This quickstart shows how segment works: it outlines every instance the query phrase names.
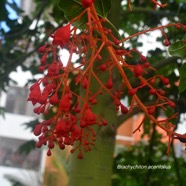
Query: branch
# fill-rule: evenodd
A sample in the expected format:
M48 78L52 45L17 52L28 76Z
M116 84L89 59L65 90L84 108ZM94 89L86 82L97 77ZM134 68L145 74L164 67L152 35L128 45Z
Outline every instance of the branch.
M131 112L125 115L122 115L118 116L117 124L117 128L118 127L125 121L134 115L140 113L141 111L142 110L137 107L135 107ZM152 66L158 70L168 65L170 65L174 63L175 63L175 61L179 58L177 57L171 57L166 59L165 59L161 61L160 62L155 64L156 65ZM131 81L132 87L135 87L136 85L136 80L134 79L132 80ZM154 72L155 71L149 71L148 74L148 76L152 76ZM146 102L145 105L150 105L153 103ZM131 75L130 79L134 78ZM123 91L126 91L126 87L125 90ZM145 95L144 98L146 97Z
M166 66L177 62L177 59L180 59L177 57L170 57L168 58L167 58L163 60L158 63L156 63L152 66L158 70Z
M167 11L163 11L159 10L159 11L154 10L141 7L136 7L131 9L133 10L131 11L123 11L123 16L126 16L126 14L139 14L137 13L149 14L157 16L160 16L165 17L163 16L168 16L173 17L171 16L175 16L178 14L175 12Z

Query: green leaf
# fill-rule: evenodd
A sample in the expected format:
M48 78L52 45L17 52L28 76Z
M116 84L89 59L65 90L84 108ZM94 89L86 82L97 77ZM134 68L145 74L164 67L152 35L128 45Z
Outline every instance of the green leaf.
M36 148L36 141L35 140L31 140L27 142L26 142L19 147L18 152L22 154L29 154L32 150Z
M186 42L182 41L177 41L179 42L176 42L170 45L168 49L168 50L170 54L170 55L182 58L183 59L186 55L186 51L185 50L186 46Z
M35 127L39 122L39 120L37 119L35 120L33 120L29 122L22 124L25 125L26 125L26 129L29 128L31 128L33 131Z
M5 6L6 2L6 0L1 0L0 3L0 13L1 11L0 16L0 21L6 21L8 18L8 12Z
M179 70L180 77L181 79L186 77L186 64L185 62Z
M179 93L184 92L182 91L186 90L186 64L185 62L179 70L180 76L180 83L178 89L179 87Z
M182 78L181 77L180 81L178 89L179 89L179 93L181 93L186 90L186 77Z
M4 120L5 118L5 108L4 107L0 107L0 114L3 118Z
M58 6L64 13L68 21L69 21L81 14L83 12L84 8L81 3L81 0L60 0L58 4ZM94 4L98 14L101 17L106 17L108 14L111 8L111 0L96 0ZM78 21L78 25L81 25L87 21L87 17L86 14L81 17L82 18ZM77 25L77 22L76 23Z
M96 0L95 2L95 6L99 16L103 17L107 17L108 14L111 8L111 0Z
M7 2L7 5L15 11L17 11L15 12L19 14L25 12L23 10L19 8L15 2L11 3Z
M85 8L81 5L80 0L60 0L58 4L58 6L64 13L68 21L69 21L78 16L84 9Z

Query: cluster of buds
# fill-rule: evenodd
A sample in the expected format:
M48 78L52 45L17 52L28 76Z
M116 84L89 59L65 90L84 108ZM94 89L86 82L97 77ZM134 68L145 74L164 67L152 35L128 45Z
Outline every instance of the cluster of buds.
M149 63L147 58L136 49L127 50L121 44L127 40L150 31L157 30L162 30L166 27L175 26L185 29L185 26L180 24L171 24L143 31L123 39L119 40L114 36L111 30L103 25L107 20L98 16L94 5L93 0L88 1L82 0L82 4L85 8L81 14L72 20L67 25L60 28L51 36L52 41L39 48L39 52L42 56L38 70L43 73L44 77L40 79L30 87L30 92L28 100L37 106L33 109L36 114L42 114L47 115L50 108L56 111L49 119L43 121L36 126L33 133L40 138L37 143L37 147L44 145L48 145L48 150L47 154L51 156L51 149L57 144L62 150L68 145L74 146L71 152L78 150L78 158L83 158L83 152L90 151L95 144L96 136L96 132L93 126L103 126L107 125L107 121L99 114L93 112L92 107L99 104L97 100L98 96L103 96L107 94L112 98L114 109L122 114L126 114L132 111L134 107L139 107L145 113L145 117L150 118L154 123L167 132L169 137L182 137L182 135L173 132L174 125L169 121L176 116L174 115L164 120L159 121L153 116L157 108L175 107L175 103L168 99L165 95L165 91L161 89L155 88L157 80L167 86L170 80L160 74L149 78L145 76L149 70L155 70ZM155 98L155 102L151 105L144 105L138 96L138 91L148 90L150 95ZM127 88L128 95L132 97L131 105L127 107L120 101L123 88ZM78 27L73 26L74 21L80 20L86 13L87 19L86 28L79 33ZM63 48L67 49L69 53L67 65L65 65L59 56L58 51ZM132 73L139 86L133 87L127 75L126 71ZM133 58L133 53L137 53L139 57L139 63L135 64L127 63L127 59ZM113 76L116 71L119 74L122 81L118 82L116 87ZM72 58L74 54L79 55L78 65L72 62ZM71 86L71 83L82 90L84 94L77 93ZM92 82L96 82L96 87L92 88ZM102 56L103 50L105 57ZM74 78L69 78L73 75ZM104 79L99 77L104 76Z

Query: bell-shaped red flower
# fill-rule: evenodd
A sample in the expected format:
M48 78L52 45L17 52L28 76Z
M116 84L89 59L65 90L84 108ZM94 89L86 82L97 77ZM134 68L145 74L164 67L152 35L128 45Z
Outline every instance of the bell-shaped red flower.
M96 123L96 114L95 114L89 109L88 108L85 112L85 116L84 119L87 126L90 125L92 125Z
M50 97L49 102L54 105L55 105L59 102L58 97L56 92L55 94L54 94Z
M34 106L38 101L41 95L41 92L40 87L38 82L37 82L31 86L30 89L30 93L28 98L27 101L31 101Z
M68 94L67 94L63 96L60 101L59 108L60 110L65 111L69 111L71 105L70 101L68 97Z
M74 124L73 129L71 133L71 137L73 141L80 139L82 137L81 130L76 124L75 126Z
M70 39L70 24L69 24L65 26L60 28L57 30L56 31L53 36L53 40L52 44L57 45L58 45L62 48L67 44Z

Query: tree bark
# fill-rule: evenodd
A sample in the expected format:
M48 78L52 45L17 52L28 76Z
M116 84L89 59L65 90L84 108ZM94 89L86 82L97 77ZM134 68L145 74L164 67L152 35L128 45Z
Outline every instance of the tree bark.
M111 184L112 167L113 163L113 155L115 140L115 136L110 136L112 135L105 137L98 136L95 148L90 152L86 153L82 160L79 160L76 155L75 153L72 159L72 163L70 179L70 186L100 186L98 185L105 186L110 186Z
M108 127L98 127L94 130L97 131L97 135L95 147L89 152L84 154L82 161L77 158L77 151L72 155L71 164L70 179L69 186L111 186L112 181L111 178L112 174L113 158L115 142L115 135L117 120L117 112L113 109L112 98L104 93L102 96L97 99L99 106L95 106L92 110L96 113L103 116L108 122ZM118 12L121 8L121 0L115 0L112 5L112 7L109 15L109 19L116 27L119 26ZM100 77L100 74L99 77L104 81L108 79L108 75ZM96 81L95 83L93 79L91 89L95 89L96 85ZM108 58L107 57L103 50L102 55L103 60Z

